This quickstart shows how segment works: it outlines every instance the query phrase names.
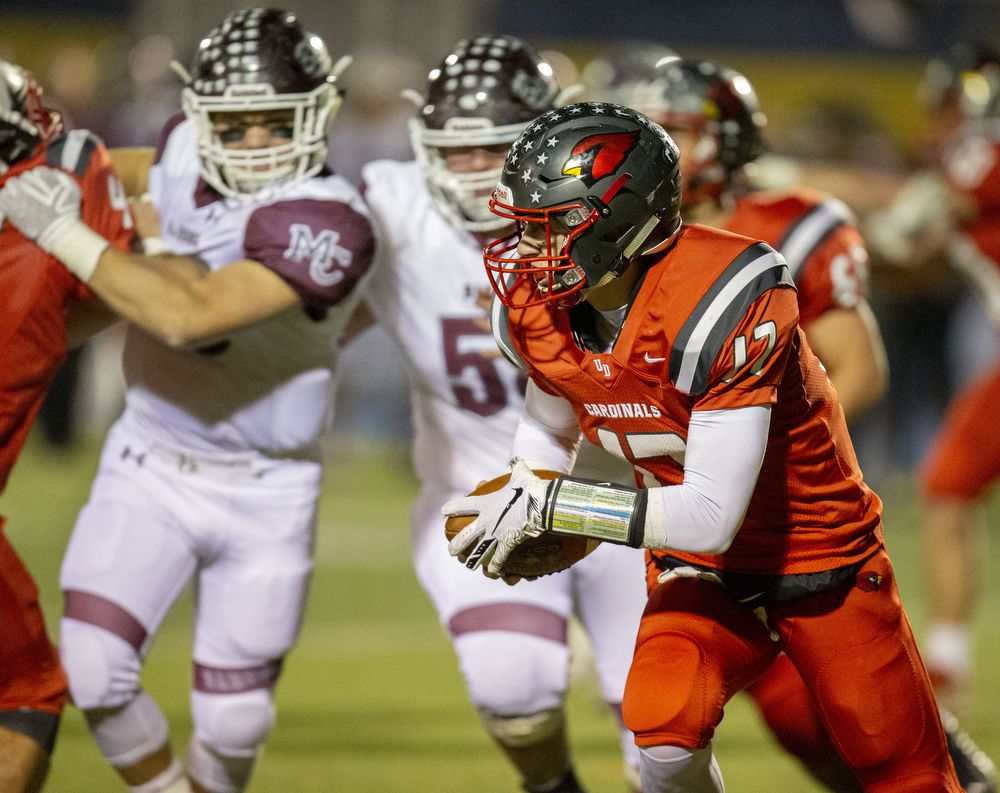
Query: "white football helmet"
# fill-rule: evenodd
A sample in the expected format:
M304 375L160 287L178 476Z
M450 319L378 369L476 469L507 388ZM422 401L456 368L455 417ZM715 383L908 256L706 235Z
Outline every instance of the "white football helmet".
M488 205L489 197L501 174L502 162L494 169L459 174L448 169L444 156L446 149L460 147L484 147L511 144L534 118L555 107L560 90L551 65L540 57L522 40L509 36L485 36L464 40L429 74L426 94L415 97L421 112L410 123L411 142L417 159L423 169L429 189L439 211L452 223L472 231L495 231L508 223L492 214Z
M335 68L322 38L303 30L293 13L276 9L254 8L232 12L200 42L182 94L183 111L195 126L203 179L225 196L253 197L276 185L298 182L319 172L326 160L328 129L342 101L342 93L335 81L350 59L341 59ZM264 148L226 148L212 127L219 114L255 114L286 110L293 110L292 133L287 143Z

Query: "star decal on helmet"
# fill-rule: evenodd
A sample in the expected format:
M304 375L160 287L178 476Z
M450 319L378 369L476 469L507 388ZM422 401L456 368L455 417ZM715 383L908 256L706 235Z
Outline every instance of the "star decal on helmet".
M529 182L532 178L530 169L526 169L528 170L523 171L521 175L521 179L525 184Z
M541 196L536 190L530 194L530 198L533 203L539 203Z
M549 160L548 155L543 152L537 156L536 161L537 165L543 165Z
M558 138L556 137L552 137L547 140L547 147L555 147L558 143Z

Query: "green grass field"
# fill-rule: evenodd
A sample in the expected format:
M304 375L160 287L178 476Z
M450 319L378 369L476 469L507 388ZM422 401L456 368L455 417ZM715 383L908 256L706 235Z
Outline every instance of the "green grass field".
M401 450L357 448L331 454L323 503L314 582L302 639L288 659L278 691L278 722L250 786L252 793L506 793L518 790L515 776L479 727L473 708L467 703L449 645L409 566L408 507L416 488ZM0 502L0 513L9 516L8 533L38 579L54 636L59 612L58 567L76 512L86 499L99 446L86 442L72 453L51 451L31 442ZM729 790L738 793L809 793L819 790L772 743L742 695L731 703L715 744ZM1000 564L1000 550L994 542L983 570L987 591L980 614L975 692L962 723L992 757L1000 759L1000 669L995 661L1000 651L1000 588L989 573ZM622 793L622 783L616 731L585 668L569 696L570 728L579 774L592 793ZM166 621L145 667L144 682L171 720L175 748L184 746L190 729L187 690L190 678L190 605L182 601ZM56 793L112 793L126 790L103 761L72 706L64 718L47 790ZM921 556L917 505L907 482L883 488L889 546L912 621L919 631L923 621L919 567ZM1000 524L1000 500L992 504L994 535Z

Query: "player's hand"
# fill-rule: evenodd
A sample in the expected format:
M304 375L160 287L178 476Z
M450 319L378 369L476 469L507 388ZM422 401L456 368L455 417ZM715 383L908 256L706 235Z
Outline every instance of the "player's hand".
M80 220L80 210L81 194L76 181L66 172L43 166L39 166L7 181L0 193L0 211L24 236L37 242L39 246L49 252L53 251L53 241L58 238L63 230Z
M85 225L80 218L81 192L75 180L66 172L43 166L38 166L7 181L0 193L0 216L4 216L27 237L64 264L69 270L84 282L89 281L108 242Z
M158 213L150 195L146 192L140 198L129 198L129 208L134 221L136 233L143 253L148 256L158 255L165 252L166 248L161 236L161 225Z
M446 503L442 509L443 516L477 515L476 519L458 533L449 543L448 550L451 555L465 559L466 566L471 570L486 565L485 573L492 578L501 578L503 566L512 551L527 538L539 536L546 530L544 518L549 489L553 481L540 479L523 460L518 460L512 470L509 482L498 491L478 496L466 496Z

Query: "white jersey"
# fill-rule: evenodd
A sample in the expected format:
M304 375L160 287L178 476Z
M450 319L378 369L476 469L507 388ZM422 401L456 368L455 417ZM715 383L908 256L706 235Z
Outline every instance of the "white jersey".
M488 325L481 324L488 314L477 302L483 294L492 295L484 270L481 241L469 233L448 223L435 208L418 163L412 162L376 161L363 167L365 196L380 234L379 258L364 298L378 321L401 347L409 368L414 432L413 454L415 470L420 479L447 491L466 492L481 479L495 477L506 463L523 400L524 382L516 368L499 355Z
M375 249L368 213L356 190L341 176L319 175L260 200L225 199L201 181L194 131L189 121L168 123L149 180L151 194L160 216L163 240L171 253L198 257L213 271L240 259L254 259L278 274L302 295L302 304L196 350L172 349L135 327L129 329L123 357L127 388L125 420L165 444L203 452L235 453L255 451L270 455L313 455L318 438L328 426L332 407L336 338L354 310Z

